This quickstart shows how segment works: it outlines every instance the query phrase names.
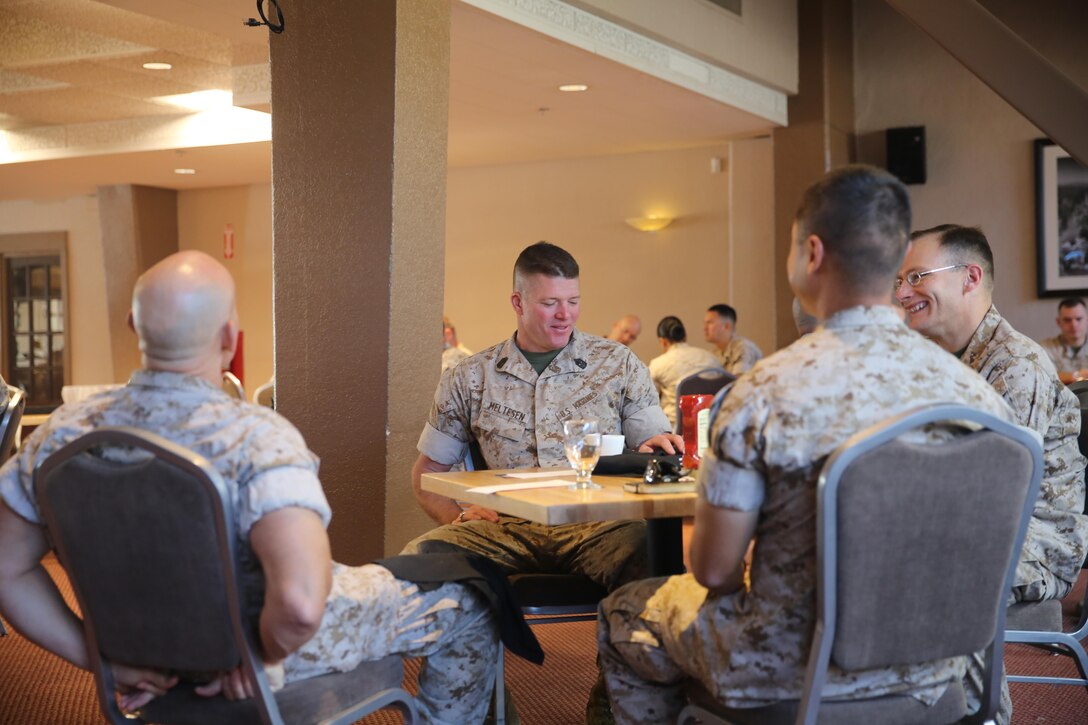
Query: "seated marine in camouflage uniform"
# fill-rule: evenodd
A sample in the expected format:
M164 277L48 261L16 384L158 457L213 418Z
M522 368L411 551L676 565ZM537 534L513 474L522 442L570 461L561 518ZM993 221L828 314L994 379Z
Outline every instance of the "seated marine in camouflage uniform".
M259 645L273 682L280 673L287 682L354 668L361 662L395 653L429 658L420 681L419 705L424 723L481 723L487 710L497 654L497 629L491 609L475 591L451 582L425 592L380 566L347 567L332 562L325 528L331 515L318 478L318 461L295 428L276 412L228 397L220 388L220 371L234 356L238 334L233 282L224 266L200 252L182 252L159 262L136 282L131 319L140 340L144 368L135 372L128 385L57 409L0 471L0 610L23 635L85 670L89 661L78 619L65 605L39 562L48 549L31 482L35 464L77 437L99 426L133 426L157 433L206 457L234 490L240 576L253 621L259 621ZM177 682L163 673L114 665L114 673L123 693L121 704L127 710L136 709ZM237 699L251 696L237 670L220 675L197 692Z
M696 513L690 551L691 573L625 585L602 602L599 626L600 659L617 723L673 722L685 704L684 681L694 679L723 704L737 709L800 698L816 611L816 492L818 475L828 455L858 431L923 403L961 402L1009 419L1009 409L983 379L906 327L890 305L889 290L907 244L910 215L907 191L894 177L870 167L848 167L832 173L807 191L795 219L787 268L790 285L806 310L824 322L815 331L762 361L738 379L712 422L709 447L699 468ZM824 695L837 700L906 693L929 705L937 701L951 683L965 675L966 657L847 674L832 665ZM753 536L756 540L747 590L744 583L744 557ZM980 688L970 692L976 710Z
M1037 343L1015 330L992 305L993 256L986 238L979 229L950 225L945 225L914 233L900 275L896 296L908 313L908 325L935 342L985 378L1012 408L1016 423L1034 430L1043 438L1045 468L1039 495L1019 562L1013 598L1019 602L1062 598L1072 589L1088 551L1088 516L1084 516L1085 492L1085 460L1078 447L1081 418L1077 397L1060 382L1050 359Z
M446 471L464 458L471 442L477 442L489 469L568 466L563 447L562 422L574 418L597 418L602 434L624 434L628 447L649 451L656 446L670 453L682 448L682 440L672 434L646 367L625 345L575 330L580 310L579 267L571 254L556 246L542 241L523 250L515 264L511 301L517 317L517 331L510 339L468 358L443 376L418 444L420 455L413 469L413 488L420 505L441 526L407 544L404 554L441 550L452 545L490 558L507 572L555 572L584 574L608 588L643 575L645 526L643 521L619 521L550 526L512 517L475 505L462 510L454 500L421 490L422 472Z
M1088 307L1082 297L1070 297L1059 301L1057 322L1060 333L1053 337L1042 340L1039 344L1051 359L1057 370L1059 378L1062 382L1068 384L1078 381L1088 379Z
M736 333L737 313L732 306L725 304L715 304L708 309L704 317L704 338L714 345L714 353L725 370L736 377L751 369L763 356L762 352L754 342Z

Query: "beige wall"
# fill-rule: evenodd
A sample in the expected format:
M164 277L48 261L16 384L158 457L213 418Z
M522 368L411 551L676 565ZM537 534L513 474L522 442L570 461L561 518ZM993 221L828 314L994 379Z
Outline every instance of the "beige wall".
M512 265L521 248L542 239L564 246L579 260L583 285L583 306L579 327L586 332L605 335L616 318L631 311L643 319L643 333L633 349L645 361L660 353L654 332L660 318L674 313L685 322L692 342L703 346L701 323L706 306L718 302L735 302L731 283L728 204L730 199L729 148L724 146L547 162L453 169L449 173L446 237L446 311L457 326L461 341L476 352L507 338L516 327L509 301ZM623 219L656 213L676 216L674 223L658 233L644 233L629 228ZM712 174L710 167L712 157L722 158L722 173ZM744 164L758 163L758 154L744 154ZM762 339L755 329L742 323L745 334ZM758 235L748 235L745 244L758 244ZM746 209L746 224L752 224L753 211ZM440 334L437 319L433 334Z
M72 384L96 384L114 382L109 339L103 254L97 202L94 196L80 196L52 201L0 201L0 234L60 231L68 234L68 307L70 327ZM137 345L133 336L132 345Z
M923 185L910 186L915 229L948 222L982 226L993 248L995 259L995 302L1001 312L1022 332L1037 339L1055 334L1056 300L1039 300L1036 294L1033 140L1043 134L919 30L881 0L857 0L854 11L856 128L859 135L859 160L883 164L883 145L878 136L888 127L925 125L926 131L928 181ZM1081 62L1088 65L1088 57L1081 53Z
M755 80L789 93L797 93L798 86L797 0L744 0L741 18L702 0L567 0L572 4L652 37L666 44L696 55Z
M774 143L770 137L734 141L730 145L730 181L729 208L732 212L729 234L732 241L728 266L730 299L724 300L738 311L738 332L756 343L766 355L777 349L775 334L775 285L787 285L784 267L780 269L775 259L774 158Z
M183 191L178 192L179 249L196 249L209 253L229 269L237 284L237 302L244 338L245 388L251 400L253 390L273 376L273 368L271 186L258 185ZM231 224L234 232L234 257L226 260L223 255L223 235L226 224ZM321 245L315 243L315 253L320 253Z

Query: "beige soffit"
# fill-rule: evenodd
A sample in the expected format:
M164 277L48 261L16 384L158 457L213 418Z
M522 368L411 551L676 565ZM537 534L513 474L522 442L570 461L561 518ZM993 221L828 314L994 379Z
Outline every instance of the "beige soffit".
M558 0L460 0L465 3L555 39L669 82L722 103L730 105L782 126L787 125L787 95L780 92L567 4Z

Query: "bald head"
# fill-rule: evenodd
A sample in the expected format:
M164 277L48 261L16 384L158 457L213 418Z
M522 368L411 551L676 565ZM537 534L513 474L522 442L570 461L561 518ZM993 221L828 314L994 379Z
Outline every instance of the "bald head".
M617 341L624 345L630 346L637 339L641 332L641 322L639 317L632 314L628 314L616 321L613 326L611 331L607 337L609 339Z
M134 289L131 315L133 328L139 337L140 349L147 367L195 374L206 373L218 380L219 372L233 357L237 335L234 282L227 269L207 254L195 251L185 251L170 256L153 266L138 279Z

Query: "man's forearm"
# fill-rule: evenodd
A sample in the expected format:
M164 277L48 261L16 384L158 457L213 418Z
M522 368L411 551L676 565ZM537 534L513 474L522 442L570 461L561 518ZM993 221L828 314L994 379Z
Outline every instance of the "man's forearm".
M0 610L20 634L36 644L82 669L89 669L89 661L82 631L82 623L64 602L58 588L41 565L14 578L0 582Z
M440 524L449 524L460 514L461 508L454 500L442 495L422 490L422 474L430 472L447 472L451 466L438 463L426 457L421 455L412 468L412 480L413 492L422 509L435 521Z

